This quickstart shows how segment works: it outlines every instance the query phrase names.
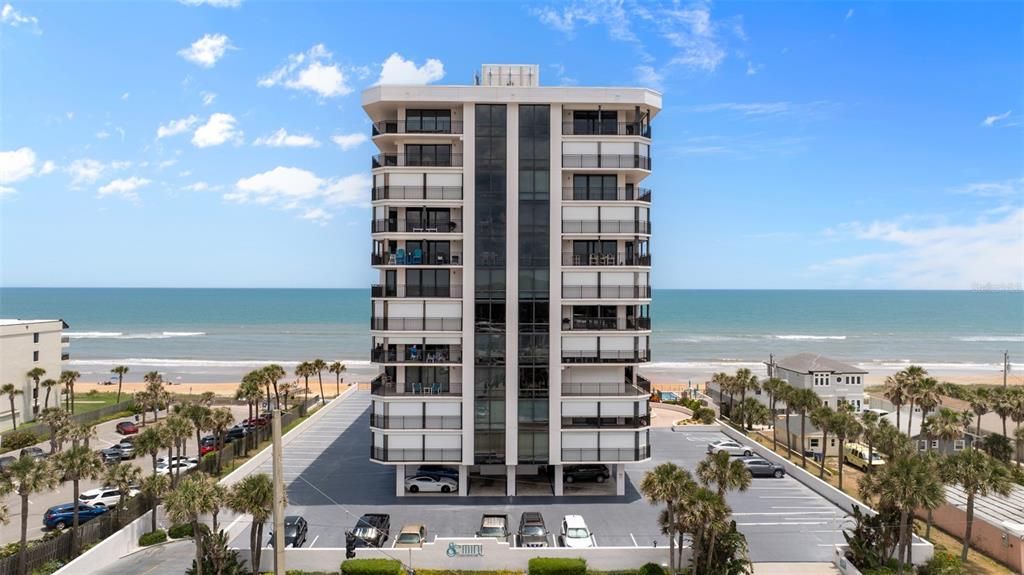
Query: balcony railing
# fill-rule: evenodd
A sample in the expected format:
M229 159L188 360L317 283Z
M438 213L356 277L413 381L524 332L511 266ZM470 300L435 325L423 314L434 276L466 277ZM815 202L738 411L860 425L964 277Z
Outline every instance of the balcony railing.
M637 379L636 385L647 394L651 394L651 384L650 380L638 374Z
M562 297L565 299L649 299L652 297L651 286L623 286L613 285L609 286L603 285L587 285L583 286L563 286L562 291Z
M387 253L383 254L371 253L371 266L448 266L446 265L458 266L462 260L461 253L451 253L446 256L442 254L437 254L432 257L421 254L418 259L414 253L403 252L399 253Z
M463 188L459 186L381 186L372 188L372 200L463 200Z
M562 462L588 462L639 461L647 459L651 456L650 446L646 445L638 448L562 448Z
M67 352L63 352L61 355L61 360L64 361L68 361L70 358L70 354Z
M462 449L403 449L387 448L371 446L371 459L383 462L459 462L462 458Z
M651 254L639 254L623 252L613 253L589 253L581 254L570 252L563 252L562 257L562 265L567 266L651 266Z
M606 382L602 383L569 383L563 382L561 395L569 397L590 396L637 396L650 394L649 387L646 391L641 387L635 385L627 381L623 383L610 383Z
M462 416L395 416L370 413L370 426L383 429L426 429L449 430L457 430L462 428Z
M632 187L620 188L608 188L586 189L571 187L563 187L563 200L586 201L634 201L651 202L652 190L645 188Z
M376 298L462 298L462 285L458 284L443 286L401 285L390 287L379 284L375 284L371 286L371 297Z
M586 233L590 234L611 233L651 234L651 225L650 221L640 220L562 220L562 233Z
M372 169L387 167L462 167L462 154L453 154L430 156L423 156L389 153L384 153L373 156L372 161Z
M650 125L637 122L626 122L604 121L585 121L563 122L562 129L562 135L615 135L638 136L651 139L651 129Z
M69 344L70 342L70 336L66 335L62 335L61 338L61 343L64 344Z
M462 327L462 318L403 318L381 317L371 317L371 330L404 331L461 331Z
M371 233L382 233L386 232L401 233L462 233L462 219L452 219L435 222L426 223L421 221L412 221L405 219L377 219L371 221Z
M378 136L384 134L462 134L464 124L460 121L452 121L441 118L430 118L425 119L387 120L372 123L372 136Z
M403 349L370 349L371 362L378 363L419 364L450 363L460 363L462 359L462 346L444 346L443 349L425 350L419 345L414 353L409 346L403 346Z
M612 168L619 169L634 169L651 170L652 162L650 156L619 154L562 154L562 167L568 169Z
M575 330L588 331L611 330L650 330L650 317L620 318L578 318L563 318L562 325L563 331L571 331Z
M399 384L389 380L383 375L379 375L371 381L371 395L390 397L395 396L399 397L462 396L462 383L420 383L410 382Z
M637 363L650 361L650 350L641 350L637 351L627 350L585 350L581 351L575 350L562 350L562 359L563 363L587 363L591 364L610 363Z
M649 427L649 417L645 416L640 416L634 417L563 417L561 421L561 427L564 429L633 429Z

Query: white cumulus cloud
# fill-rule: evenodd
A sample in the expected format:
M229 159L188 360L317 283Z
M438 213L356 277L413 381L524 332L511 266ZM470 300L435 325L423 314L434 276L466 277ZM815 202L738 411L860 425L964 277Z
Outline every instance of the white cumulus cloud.
M1002 114L994 115L989 115L983 120L982 125L986 127L993 127L998 123L1007 120L1010 116L1012 111L1008 111Z
M257 146L278 147L308 147L315 148L320 146L320 142L310 135L303 135L289 134L283 127L272 134L268 136L257 138L252 144Z
M39 175L47 175L55 171L57 168L56 164L51 160L46 160L40 168Z
M199 192L206 191L211 188L209 184L203 181L198 181L191 184L181 188L186 191Z
M63 169L72 176L71 184L72 188L95 182L107 172L121 170L128 168L132 165L130 161L113 161L108 163L104 163L94 159L88 158L81 158L73 161Z
M193 114L188 117L171 121L166 124L159 126L157 132L157 139L177 135L187 131L198 122L199 118Z
M236 120L232 115L224 113L214 113L210 117L206 124L198 127L193 134L192 143L197 147L202 148L220 145L229 141L240 141L244 134L236 128Z
M332 136L331 140L343 150L347 151L353 149L366 142L369 138L363 133L354 133L350 134L343 134Z
M0 23L7 24L13 27L18 27L24 25L32 27L36 33L42 33L38 26L38 18L18 12L10 3L5 3L0 10Z
M289 55L287 63L257 81L263 87L283 86L290 89L311 91L324 98L346 95L352 91L340 66L333 61L333 56L323 44L316 44L308 52Z
M107 196L116 195L129 200L134 200L138 198L136 191L141 188L146 186L151 182L147 179L134 176L124 179L116 179L99 188L98 193L98 197L102 198Z
M20 181L32 175L35 171L36 154L31 148L23 147L15 150L0 152L0 184L6 184Z
M340 178L322 178L310 171L300 168L279 166L271 170L238 180L233 189L223 195L224 200L235 203L251 203L289 210L304 210L300 217L324 223L331 215L328 209L367 204L368 191L372 181L369 175L360 173Z
M178 54L185 59L202 67L209 68L213 67L224 55L229 48L233 48L227 35L221 34L206 34L194 42L187 48L179 50Z
M331 214L322 208L311 208L306 210L300 217L302 219L312 221L324 225L333 218L333 214Z
M443 78L445 74L443 63L437 59L429 59L421 66L417 66L413 60L405 60L399 53L393 53L382 65L380 76L377 83L382 84L416 85L427 84L437 81Z

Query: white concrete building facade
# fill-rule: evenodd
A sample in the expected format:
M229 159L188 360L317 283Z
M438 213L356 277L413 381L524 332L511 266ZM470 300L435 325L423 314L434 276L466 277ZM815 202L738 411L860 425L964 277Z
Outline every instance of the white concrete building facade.
M381 369L372 385L371 460L396 466L396 492L404 493L403 480L425 464L457 468L459 494L471 493L476 479L504 482L507 496L517 493L517 484L548 476L552 493L561 494L562 464L608 463L621 480L623 463L649 459L649 383L637 374L639 365L650 360L650 192L640 185L651 172L651 120L661 107L660 93L640 88L541 87L536 65L485 65L475 85L463 86L376 86L363 92L362 100L379 154L373 158L372 264L380 279L372 288L371 358Z
M18 424L33 420L44 407L45 388L36 385L36 381L27 374L35 368L42 368L46 373L40 377L40 382L50 379L58 380L62 370L62 363L69 358L67 348L70 340L61 332L68 327L62 320L36 320L0 319L0 385L12 383L23 392L14 400ZM0 396L0 416L5 428L9 428L11 419L9 398ZM59 387L51 395L50 404L59 403Z

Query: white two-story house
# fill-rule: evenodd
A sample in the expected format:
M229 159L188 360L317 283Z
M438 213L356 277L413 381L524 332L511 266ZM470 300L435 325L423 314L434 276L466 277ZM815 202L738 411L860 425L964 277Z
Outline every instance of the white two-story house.
M792 387L813 389L825 405L834 408L842 401L846 401L859 413L866 404L864 397L864 384L868 372L856 367L813 353L803 353L784 358L776 362L767 362L768 375L788 382Z

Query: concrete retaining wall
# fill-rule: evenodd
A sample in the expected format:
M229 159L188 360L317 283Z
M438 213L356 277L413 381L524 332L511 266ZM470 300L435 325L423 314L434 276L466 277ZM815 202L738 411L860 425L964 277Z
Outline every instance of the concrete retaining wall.
M1013 569L1013 573L1024 574L1024 541L1020 536L996 526L981 518L976 513L974 517L971 542L972 547L980 550L990 557ZM966 512L952 505L945 504L933 511L933 520L935 526L962 539L962 535L966 521Z

